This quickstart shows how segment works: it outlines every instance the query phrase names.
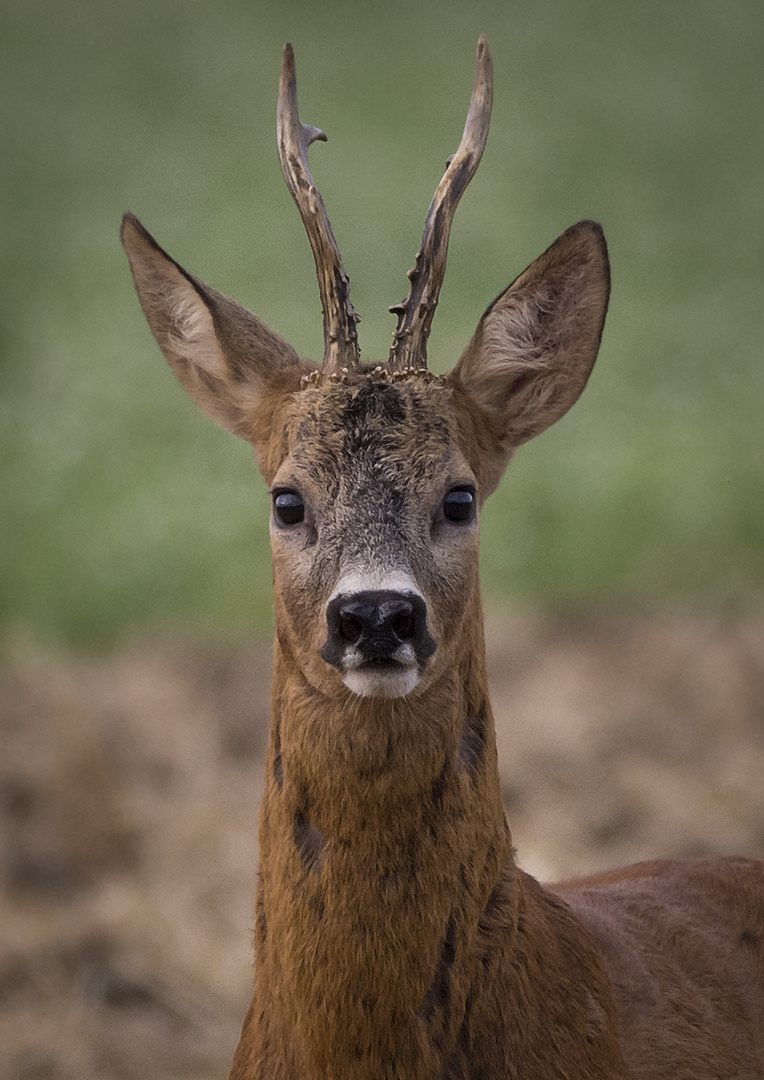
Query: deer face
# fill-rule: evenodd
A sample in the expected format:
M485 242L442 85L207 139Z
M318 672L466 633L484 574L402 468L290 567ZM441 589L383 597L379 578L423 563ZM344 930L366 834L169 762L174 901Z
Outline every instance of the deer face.
M444 383L414 378L394 382L366 375L350 383L305 389L294 396L280 440L285 451L270 483L272 498L271 538L278 622L300 667L314 685L327 689L339 681L360 696L400 696L427 682L447 663L465 608L477 587L479 482L459 442L459 427L453 409L453 390Z
M124 216L122 234L138 295L155 338L185 389L209 416L252 444L272 497L271 536L279 645L313 687L327 694L398 697L420 692L451 664L470 608L478 597L478 512L498 482L514 449L559 419L580 395L597 354L609 293L607 253L601 227L586 220L568 230L491 304L455 367L447 376L434 378L425 369L426 342L443 275L451 217L485 147L492 92L490 55L481 38L473 96L463 138L432 201L407 300L393 309L400 316L387 371L361 367L347 282L322 201L307 167L307 145L324 134L298 121L292 47L285 48L279 103L279 146L284 173L307 228L316 263L324 313L325 356L322 370L304 359L255 317L175 264L131 215Z

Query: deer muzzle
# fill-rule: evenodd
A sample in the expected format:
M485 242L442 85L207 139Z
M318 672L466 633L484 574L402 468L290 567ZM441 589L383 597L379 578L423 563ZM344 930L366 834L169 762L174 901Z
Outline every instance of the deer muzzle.
M323 659L340 670L346 685L361 696L402 696L415 686L429 658L435 652L436 646L427 626L427 608L425 600L415 593L386 590L370 590L334 596L327 605L327 639L319 654Z

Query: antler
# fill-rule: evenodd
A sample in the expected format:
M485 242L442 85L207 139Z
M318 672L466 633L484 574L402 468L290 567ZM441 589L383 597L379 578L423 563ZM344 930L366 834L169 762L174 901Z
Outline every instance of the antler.
M325 374L338 373L343 368L357 367L360 362L356 325L360 320L349 299L349 281L344 269L324 203L308 167L307 155L310 144L316 140L327 141L327 135L318 128L301 123L298 112L295 61L292 45L286 44L283 51L277 112L277 138L282 171L305 227L315 262L324 320L324 349L323 370Z
M411 284L408 296L404 302L390 307L390 312L399 316L388 361L388 370L395 371L426 366L427 341L445 272L449 235L454 214L460 198L478 168L487 141L493 96L493 74L491 56L486 38L481 35L478 43L474 84L468 113L461 141L457 151L447 162L447 168L436 190L427 214L421 243L414 266L408 273Z

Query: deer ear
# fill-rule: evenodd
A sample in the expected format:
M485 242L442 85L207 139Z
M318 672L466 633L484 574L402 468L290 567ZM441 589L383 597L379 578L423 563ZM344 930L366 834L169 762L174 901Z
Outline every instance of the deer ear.
M129 260L137 293L146 318L157 342L177 377L189 395L204 412L224 428L253 443L261 442L256 433L258 407L266 396L279 388L295 390L302 375L315 370L315 366L299 357L293 348L253 315L222 294L208 287L188 273L167 255L133 215L127 213L122 222L121 239Z
M452 372L451 379L464 390L492 438L491 489L495 486L514 448L536 436L562 417L582 393L597 355L609 298L609 267L605 237L598 223L583 220L566 231L501 294L484 314L473 337Z

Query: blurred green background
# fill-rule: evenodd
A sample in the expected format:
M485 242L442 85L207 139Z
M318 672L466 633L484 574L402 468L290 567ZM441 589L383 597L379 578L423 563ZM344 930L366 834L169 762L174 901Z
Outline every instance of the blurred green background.
M489 149L455 220L446 281L429 351L434 368L452 365L487 303L567 226L585 216L602 221L610 244L614 292L598 367L581 402L556 428L521 451L484 515L484 579L489 605L667 604L738 611L760 605L764 594L764 375L761 352L764 299L764 7L759 0L631 0L399 3L208 0L78 0L73 4L26 0L3 6L0 71L3 108L0 324L0 605L4 640L26 638L61 647L108 645L135 634L237 637L269 629L270 605L266 494L246 446L204 420L175 383L143 322L117 236L121 213L132 209L180 263L253 310L306 356L321 353L321 318L309 246L280 174L273 131L280 50L287 39L296 45L302 119L325 128L331 140L310 154L351 281L365 358L385 358L394 324L386 306L402 299L430 197L459 139L469 98L477 36L486 32L494 55L496 97Z

